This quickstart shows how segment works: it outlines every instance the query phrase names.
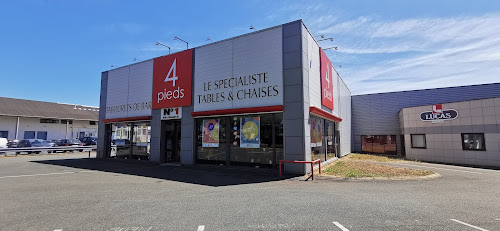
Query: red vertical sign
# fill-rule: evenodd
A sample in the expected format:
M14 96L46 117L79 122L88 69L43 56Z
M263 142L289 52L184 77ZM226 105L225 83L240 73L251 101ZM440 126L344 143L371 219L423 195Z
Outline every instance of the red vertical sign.
M187 106L191 105L192 87L192 64L193 52L192 49L169 55L160 57L154 59L153 82L152 109L156 109L176 107Z
M333 67L331 62L324 52L320 47L320 60L321 66L320 64L321 74L321 93L322 101L321 99L322 104L328 108L333 110L334 108L333 95L333 79L336 78L336 74L334 75Z

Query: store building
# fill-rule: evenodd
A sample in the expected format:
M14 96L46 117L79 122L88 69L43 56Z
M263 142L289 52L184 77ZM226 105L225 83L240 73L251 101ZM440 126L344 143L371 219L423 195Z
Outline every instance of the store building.
M95 107L70 104L66 104L29 100L0 97L0 137L6 138L10 140L35 139L53 140L60 139L69 139L87 137L97 137L99 108Z
M404 156L409 159L446 163L488 166L500 167L500 83L489 84L443 88L352 96L352 129L353 152L388 154Z
M306 160L319 159L323 161L348 154L351 150L351 94L325 54L301 20L289 23L213 43L104 72L101 79L101 96L100 100L98 158L115 157L141 159L157 162L172 162L184 165L210 164L238 166L242 165L263 168L276 168L278 160ZM286 171L302 173L310 171L308 165L286 164Z

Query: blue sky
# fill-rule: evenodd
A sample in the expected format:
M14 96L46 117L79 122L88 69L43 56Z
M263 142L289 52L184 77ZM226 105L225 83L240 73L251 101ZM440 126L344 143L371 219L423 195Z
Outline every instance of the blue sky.
M353 94L360 94L500 82L500 1L343 1L119 1L109 0L83 1L34 1L19 0L2 2L0 9L0 96L84 105L99 106L100 73L110 69L167 54L169 49L154 45L157 41L172 47L172 52L185 49L185 43L173 40L174 35L189 42L190 47L207 44L206 38L216 41L250 32L249 25L262 29L302 18L312 34L332 37L333 41L319 42L323 47L338 46L339 50L328 50L327 54Z

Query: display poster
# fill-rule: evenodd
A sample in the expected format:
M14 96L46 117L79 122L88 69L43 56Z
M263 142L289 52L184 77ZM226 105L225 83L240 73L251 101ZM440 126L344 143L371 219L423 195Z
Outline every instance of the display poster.
M311 120L311 147L321 147L322 145L322 130L323 126L322 119L320 119L312 117Z
M203 122L203 130L202 147L219 147L219 119L204 119Z
M242 117L240 121L241 134L240 145L241 148L260 148L260 117Z

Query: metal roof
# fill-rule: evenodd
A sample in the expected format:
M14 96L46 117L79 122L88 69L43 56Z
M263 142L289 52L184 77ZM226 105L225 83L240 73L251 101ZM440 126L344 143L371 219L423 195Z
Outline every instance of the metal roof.
M99 113L99 108L97 107L68 104L56 103L39 101L19 99L0 97L0 115L8 116L31 117L62 119L83 120L87 120L98 121Z

